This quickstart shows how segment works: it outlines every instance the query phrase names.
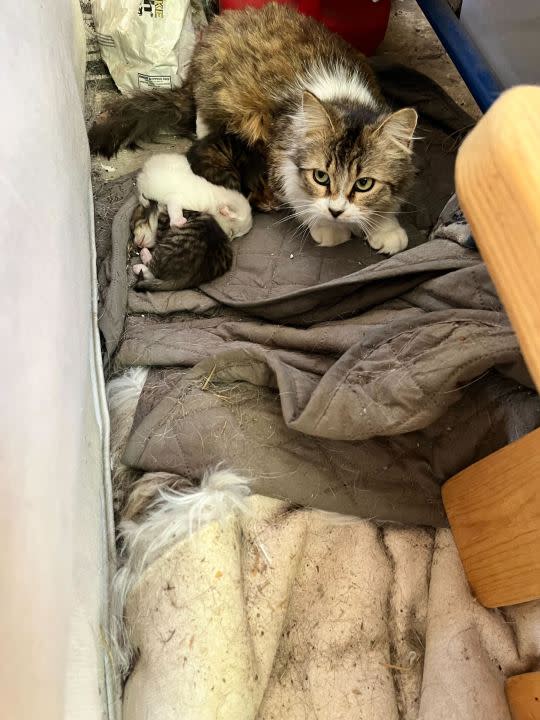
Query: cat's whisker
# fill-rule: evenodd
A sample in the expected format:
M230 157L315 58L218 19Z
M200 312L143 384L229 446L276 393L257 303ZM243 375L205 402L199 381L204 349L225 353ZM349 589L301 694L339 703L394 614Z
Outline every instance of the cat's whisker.
M417 210L420 210L419 206L412 202L408 199L404 197L396 195L395 196L396 200L397 200L404 205L413 207Z
M379 216L377 213L372 213L369 218L366 218L365 222L370 225L371 229L375 230L379 227L386 222L386 217L383 215Z
M295 214L300 214L310 210L311 208L311 204L307 204L303 207L297 207L291 210L287 215L287 217L291 217L297 215Z
M312 217L309 218L301 224L300 224L291 237L293 239L300 235L300 241L305 242L313 227L316 221L316 218Z
M294 231L291 236L291 239L295 239L298 235L302 236L306 231L308 229L306 225L299 225Z
M272 228L288 221L301 218L307 214L308 209L292 213L283 218L280 219L272 223Z
M403 214L412 214L416 212L415 210L407 211L400 210L394 211L388 211L372 210L371 213L373 215L389 216L393 216Z
M377 230L381 223L378 223L370 217L362 217L358 222L358 223L362 229L366 234L375 230Z

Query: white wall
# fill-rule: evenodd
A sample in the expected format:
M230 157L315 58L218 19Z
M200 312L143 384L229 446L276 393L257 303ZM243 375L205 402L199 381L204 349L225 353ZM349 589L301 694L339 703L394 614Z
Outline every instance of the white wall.
M474 39L476 44L488 60L490 65L505 87L520 84L540 84L540 0L518 0L514 2L507 0L463 0L461 20Z
M110 530L109 504L103 470L106 421L102 419L102 384L96 353L92 237L89 156L81 105L82 71L84 64L84 32L78 4L69 0L19 0L3 4L0 23L0 237L2 278L0 284L0 455L0 705L2 718L18 719L102 718L106 691L103 667L103 627L106 609L107 535Z

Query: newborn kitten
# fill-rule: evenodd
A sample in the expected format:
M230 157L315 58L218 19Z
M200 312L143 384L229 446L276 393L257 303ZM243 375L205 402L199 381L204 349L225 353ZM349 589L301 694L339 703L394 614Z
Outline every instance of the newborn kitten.
M250 202L252 206L261 211L268 212L279 207L279 203L269 187L267 158L260 144L251 147L239 137L226 132L214 132L194 142L186 154L192 170L210 182L242 193Z
M168 217L155 206L148 213L147 224L155 224L158 229L154 238L155 248L152 253L147 247L143 247L140 252L141 264L133 265L133 272L140 277L134 286L135 290L148 290L152 291L179 290L197 286L203 283L208 282L225 273L231 266L233 254L229 238L211 214L185 211L186 223L179 227L169 226ZM139 218L143 215L137 207L134 212Z
M158 240L168 231L170 225L167 213L163 212L159 212L158 205L155 201L151 201L147 208L140 204L135 207L130 220L130 227L131 233L134 243L137 247L153 247Z
M140 204L147 207L152 199L167 209L171 226L180 226L187 222L182 212L184 208L213 215L221 227L230 238L239 237L247 233L252 228L252 214L248 201L238 192L209 182L192 171L186 156L178 154L155 154L147 160L137 178L137 183Z

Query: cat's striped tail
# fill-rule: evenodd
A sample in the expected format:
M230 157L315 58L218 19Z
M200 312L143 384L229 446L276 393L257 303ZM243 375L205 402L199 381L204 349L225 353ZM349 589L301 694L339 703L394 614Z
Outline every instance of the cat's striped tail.
M112 157L123 147L134 149L139 141L154 139L161 130L184 136L192 136L195 131L196 112L191 83L188 77L181 87L170 90L150 90L121 97L109 104L96 120L89 131L90 150L94 154L100 154L108 158Z

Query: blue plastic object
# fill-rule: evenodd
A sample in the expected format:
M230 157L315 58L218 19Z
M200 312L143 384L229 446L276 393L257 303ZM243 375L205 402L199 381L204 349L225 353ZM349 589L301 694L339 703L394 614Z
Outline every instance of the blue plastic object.
M497 98L504 89L467 32L458 19L446 0L417 0L418 4L451 58L482 112L486 111Z

